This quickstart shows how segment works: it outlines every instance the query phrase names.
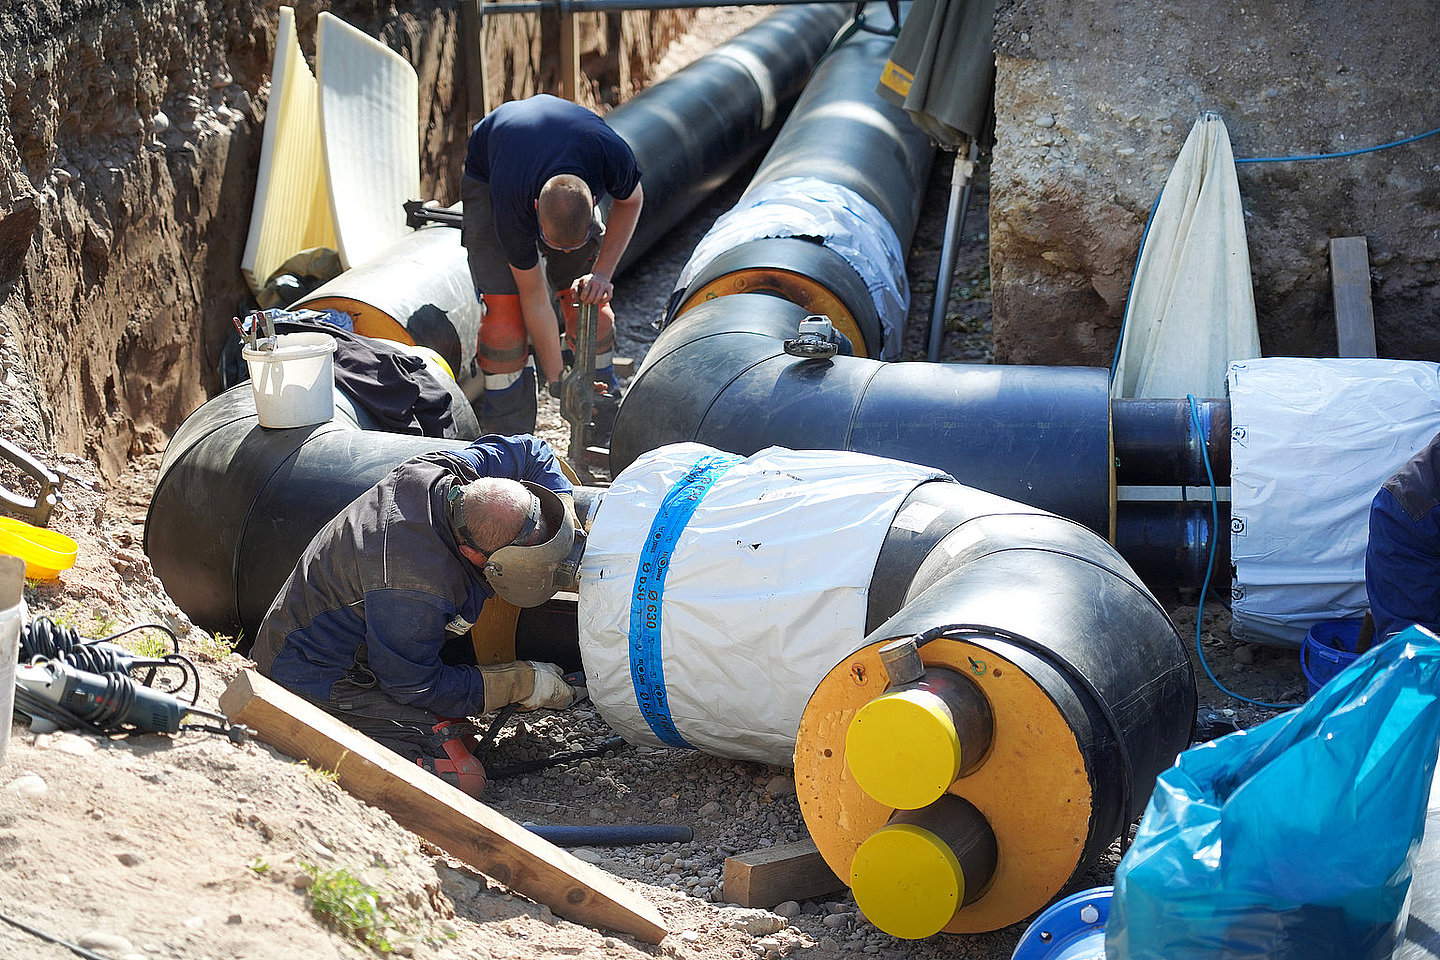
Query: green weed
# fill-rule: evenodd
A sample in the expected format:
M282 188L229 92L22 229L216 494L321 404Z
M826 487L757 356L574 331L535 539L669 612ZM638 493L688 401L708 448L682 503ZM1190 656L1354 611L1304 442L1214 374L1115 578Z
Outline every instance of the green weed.
M314 915L335 929L362 942L381 953L390 953L393 949L385 933L394 923L379 904L379 892L343 868L325 872L313 865L301 863L301 868L313 879L309 889L310 909Z

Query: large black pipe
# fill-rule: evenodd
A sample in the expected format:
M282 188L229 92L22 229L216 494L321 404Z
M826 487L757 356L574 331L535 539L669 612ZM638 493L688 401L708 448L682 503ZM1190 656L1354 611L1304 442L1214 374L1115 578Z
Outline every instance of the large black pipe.
M776 132L801 93L811 70L847 16L843 5L821 3L785 8L608 113L605 120L631 145L641 169L646 203L620 268L630 265L706 196L759 154ZM353 315L358 333L422 344L445 356L467 396L476 401L482 389L475 346L480 317L458 229L429 226L401 239L382 255L335 278L300 301L297 306L340 309Z
M1106 536L1111 536L1111 505L1108 376L1099 368L1060 368L883 362L859 357L807 360L786 355L783 345L806 313L802 307L774 297L744 294L711 300L681 315L656 338L631 385L616 421L611 450L611 470L619 471L645 452L667 443L694 440L746 456L772 444L798 449L850 450L937 467L966 484L1067 516Z
M935 148L930 139L903 111L875 94L876 81L895 42L891 35L861 31L827 54L737 205L733 216L745 217L748 198L758 190L795 178L795 197L805 199L808 182L843 188L871 204L885 222L864 224L861 229L892 232L902 261L913 235ZM827 310L864 355L879 358L884 353L880 319L872 296L855 265L833 247L815 243L803 224L797 224L794 235L774 234L735 246L701 268L671 299L671 318L708 298L738 292L776 292L802 303L786 286L791 278L802 278L820 289L813 294L817 311L821 301L838 301L839 311ZM864 9L869 25L879 31L894 25L887 6L872 3ZM899 291L907 289L904 276L893 278ZM903 323L904 317L889 317L889 321Z
M799 99L817 62L849 15L845 6L824 3L782 9L672 76L637 95L606 115L606 121L631 147L642 170L645 202L635 233L619 266L622 272L713 191L755 159L776 134Z
M1209 501L1114 501L1113 462L1128 473L1125 482L1176 485L1206 481L1203 462L1182 453L1195 435L1185 400L1116 404L1126 415L1115 420L1113 452L1107 374L1104 369L881 362L858 357L806 360L785 354L784 339L794 336L806 309L777 297L743 294L710 300L681 315L658 336L632 382L616 421L610 455L611 470L619 471L649 449L690 439L746 456L771 444L800 449L847 449L937 467L966 484L1065 516L1109 538L1151 587L1198 587L1204 582L1212 542L1217 546L1216 575L1228 564L1226 503L1217 528ZM1228 403L1209 399L1197 405L1211 426L1207 445L1217 485L1228 486L1228 437Z
M144 549L166 591L191 620L203 629L252 640L266 610L311 538L326 522L403 460L418 454L466 446L465 440L420 437L378 431L364 414L337 390L336 417L331 422L308 428L270 429L259 427L250 385L241 384L207 402L186 419L167 446L147 516ZM536 622L537 644L546 643L541 624L557 613L544 607L522 613L521 642L527 620ZM576 505L582 521L601 492L594 487L577 488ZM574 663L573 614L569 658L554 654L543 658Z

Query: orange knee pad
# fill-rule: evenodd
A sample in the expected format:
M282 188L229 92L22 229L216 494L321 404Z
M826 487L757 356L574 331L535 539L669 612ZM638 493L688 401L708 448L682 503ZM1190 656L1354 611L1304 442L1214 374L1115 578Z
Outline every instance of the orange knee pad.
M528 356L528 341L519 295L486 295L484 299L485 309L478 332L477 349L481 370L485 374L512 374L521 370L526 364Z

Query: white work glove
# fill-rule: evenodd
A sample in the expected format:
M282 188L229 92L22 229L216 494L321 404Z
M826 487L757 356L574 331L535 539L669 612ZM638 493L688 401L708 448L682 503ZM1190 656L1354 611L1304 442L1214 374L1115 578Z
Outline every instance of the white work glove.
M544 708L549 709L565 709L584 697L584 688L573 687L565 681L563 672L559 666L553 663L525 661L534 671L534 685L530 695L517 703L520 710L527 711Z

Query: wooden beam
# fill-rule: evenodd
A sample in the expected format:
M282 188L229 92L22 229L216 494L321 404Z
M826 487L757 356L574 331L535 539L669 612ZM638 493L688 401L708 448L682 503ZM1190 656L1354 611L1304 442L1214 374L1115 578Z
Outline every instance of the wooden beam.
M338 783L358 798L387 811L399 823L506 886L549 907L557 915L579 923L625 933L657 945L669 933L657 908L604 872L580 860L448 784L253 671L245 670L226 688L218 703L229 720L254 728L261 739L289 755L336 774Z
M813 841L808 840L758 849L750 853L725 859L723 871L723 895L726 901L744 906L768 909L788 900L799 901L842 890L846 887L824 860Z
M1376 347L1367 242L1364 236L1333 238L1330 242L1330 257L1338 350L1337 355L1342 358L1376 357Z
M567 13L560 16L559 30L560 40L560 63L562 98L578 103L580 68L580 40L578 15Z
M464 51L464 61L468 118L467 129L484 117L488 111L487 94L489 85L488 81L484 34L484 19L483 0L462 0L461 7L462 22L461 41Z

